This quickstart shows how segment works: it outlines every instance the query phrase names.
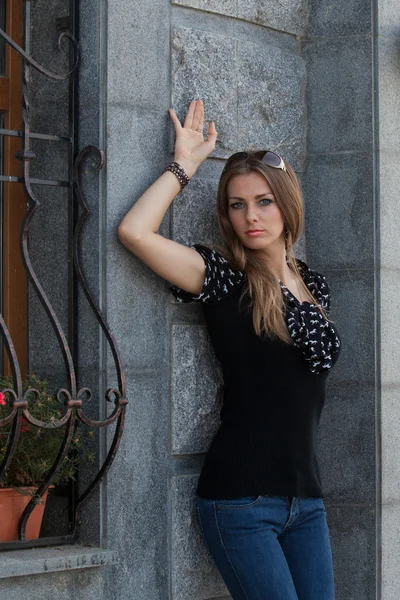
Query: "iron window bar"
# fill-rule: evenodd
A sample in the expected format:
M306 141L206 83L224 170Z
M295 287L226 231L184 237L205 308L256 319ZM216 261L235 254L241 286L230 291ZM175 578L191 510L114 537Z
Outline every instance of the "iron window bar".
M59 187L73 187L70 181L51 180L35 179L33 178L29 180L31 184L44 185ZM17 183L24 183L24 178L15 176L0 176L0 182Z
M72 138L64 136L58 136L45 134L35 133L30 132L28 135L31 139L37 139L49 141L55 141L72 143ZM23 137L24 133L22 130L9 130L0 128L0 135L4 136L19 137Z
M68 388L60 388L56 394L58 401L66 407L65 414L57 421L50 423L38 420L29 413L27 394L41 395L37 389L30 388L24 392L20 368L11 336L2 315L0 313L0 333L11 366L13 387L1 390L11 395L10 412L0 423L0 427L11 426L6 453L0 467L0 483L6 474L16 451L23 419L32 426L47 430L65 427L64 436L56 459L38 488L36 495L42 498L57 475L63 462L70 452L73 433L78 422L97 429L105 428L115 423L114 435L102 466L88 487L77 499L72 511L72 521L67 535L26 540L26 527L29 517L36 505L34 497L27 505L20 519L18 527L18 541L0 543L0 550L76 542L79 535L79 512L82 505L91 495L108 472L117 453L123 431L127 401L126 394L125 376L115 340L103 313L90 292L79 258L79 243L83 227L89 213L80 185L83 161L90 154L97 154L99 171L104 165L103 151L93 146L89 146L80 151L73 162L70 157L70 181L30 179L30 161L36 157L30 148L30 138L67 142L74 150L76 133L74 125L72 138L30 133L29 98L30 68L34 68L48 77L60 81L70 78L70 89L75 94L74 76L79 64L79 46L73 34L63 28L58 34L58 49L62 39L67 38L73 49L70 59L71 67L67 73L61 75L48 71L30 56L31 0L25 0L24 19L24 48L20 47L0 28L0 38L22 56L22 102L23 124L22 131L0 129L0 137L7 135L22 137L22 149L18 156L22 163L22 177L0 176L0 181L22 182L27 200L27 209L21 225L20 236L21 258L27 275L46 313L55 333L61 349L68 378ZM115 405L111 414L100 420L89 419L84 410L85 403L93 395L88 387L78 389L74 357L73 316L69 310L68 341L57 316L33 268L30 258L28 244L29 226L39 203L31 189L33 184L69 187L74 201L68 204L74 209L69 215L70 252L72 273L70 279L74 293L76 289L75 280L81 286L90 307L102 329L113 356L118 382L118 388L110 388L106 391L105 400ZM75 22L74 3L71 2L70 24ZM75 296L69 306L74 306ZM76 221L77 207L80 214Z

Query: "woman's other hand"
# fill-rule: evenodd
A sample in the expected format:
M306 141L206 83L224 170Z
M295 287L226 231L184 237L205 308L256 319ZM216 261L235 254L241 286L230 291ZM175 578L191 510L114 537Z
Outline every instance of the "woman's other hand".
M214 122L209 122L207 140L204 140L203 132L204 126L204 105L202 100L192 100L182 126L173 108L168 110L175 128L176 139L175 143L174 160L181 165L189 177L192 177L200 165L209 155L214 150L217 138L217 133Z

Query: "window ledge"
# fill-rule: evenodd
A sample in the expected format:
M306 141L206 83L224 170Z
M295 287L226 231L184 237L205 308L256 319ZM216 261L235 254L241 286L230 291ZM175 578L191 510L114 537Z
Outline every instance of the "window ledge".
M0 552L0 578L6 578L51 572L65 571L116 564L119 561L117 552L96 547L73 545L17 550Z

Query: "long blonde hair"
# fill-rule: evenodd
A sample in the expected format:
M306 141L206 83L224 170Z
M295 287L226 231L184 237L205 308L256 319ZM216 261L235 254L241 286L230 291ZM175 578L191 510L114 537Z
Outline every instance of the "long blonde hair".
M232 162L228 161L221 175L218 187L217 200L217 215L219 230L225 245L222 251L234 268L246 273L248 286L242 295L242 300L248 295L251 301L254 328L258 336L265 334L276 337L285 342L290 343L291 339L284 318L284 304L280 284L276 277L258 251L244 247L233 229L228 212L227 186L232 177L236 175L258 172L266 179L274 195L276 203L281 211L287 232L286 245L287 260L290 269L302 279L298 267L293 249L294 244L300 236L304 217L302 194L299 182L294 171L290 165L285 162L287 171L269 166L256 157L254 152L248 152L242 157ZM316 304L316 300L306 286L302 286L310 301Z

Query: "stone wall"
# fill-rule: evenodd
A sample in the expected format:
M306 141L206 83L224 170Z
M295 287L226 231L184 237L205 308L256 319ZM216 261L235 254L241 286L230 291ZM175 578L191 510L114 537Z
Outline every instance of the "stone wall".
M186 244L196 242L208 243L219 242L215 218L215 205L217 182L224 163L221 159L236 151L252 147L274 149L282 153L300 172L306 155L305 90L305 68L297 39L292 33L300 33L305 24L306 12L305 3L284 2L280 10L267 11L265 2L214 3L206 2L175 2L172 13L171 42L171 103L182 120L191 98L202 98L205 104L206 120L215 120L219 138L215 151L198 172L194 180L174 202L172 208L172 239ZM203 543L198 537L193 501L199 467L196 455L205 452L218 424L220 408L218 390L220 375L213 366L210 347L197 305L175 305L171 299L173 310L170 314L171 330L171 401L170 408L173 466L171 514L172 520L172 597L181 599L220 598L228 593ZM199 10L186 10L180 6L192 7Z
M368 600L376 597L376 498L378 460L375 439L378 382L376 368L377 297L376 200L373 92L374 85L371 4L365 0L336 3L313 0L140 0L90 0L80 4L80 34L82 58L79 87L79 145L93 144L106 150L106 170L98 176L88 173L87 196L91 211L84 233L82 260L92 288L105 312L124 361L129 401L124 439L107 482L84 515L82 539L119 552L120 564L75 572L45 574L4 580L0 587L10 599L59 597L66 600L79 592L80 598L143 600L223 600L230 597L200 537L192 498L205 451L218 424L221 375L213 359L199 306L177 304L167 285L117 242L116 226L138 196L157 178L173 153L173 127L167 111L171 105L182 119L191 98L204 98L207 121L214 119L219 136L216 149L166 215L159 232L183 244L218 242L215 208L217 182L226 158L234 151L252 147L277 149L292 163L304 184L306 212L305 232L298 245L298 254L326 275L333 292L334 315L343 338L342 356L330 379L326 406L322 414L319 437L322 476L333 548L337 600ZM105 387L115 384L115 370L98 327L81 297L79 301L79 359L82 375L96 385L102 399ZM387 546L387 598L394 598L396 566L390 556L392 544ZM397 434L389 425L396 408L387 414L387 462ZM394 51L395 30L390 40L382 39L382 59ZM33 304L31 336L41 319ZM388 533L394 518L388 507L386 526ZM39 263L47 248L35 247ZM55 2L56 17L65 5ZM395 203L396 180L392 179L392 196ZM100 452L104 453L106 440L100 439ZM46 363L39 350L34 359ZM386 124L390 129L388 96ZM36 2L34 10L43 10L43 3ZM393 89L384 78L382 88ZM101 400L95 410L105 412ZM43 274L51 282L53 271ZM388 78L394 73L387 63Z
M331 533L337 595L339 599L376 598L376 543L376 491L379 480L377 472L379 457L376 452L376 407L379 402L376 366L377 355L376 338L376 252L374 227L376 204L374 169L373 68L371 3L361 0L340 3L314 1L310 2L310 18L307 33L302 42L302 53L307 67L307 103L308 117L307 162L303 179L306 204L306 219L305 230L307 257L310 264L324 273L332 289L333 315L342 337L342 351L340 359L328 381L327 402L321 417L319 433L319 451L328 517Z
M399 238L398 193L400 182L398 152L398 143L400 127L400 54L399 50L400 12L398 3L392 0L378 0L377 5L378 23L376 39L377 98L379 109L376 116L379 121L379 158L377 163L380 194L380 202L377 208L377 227L380 243L379 254L380 264L379 295L381 347L381 415L379 449L381 456L381 484L378 490L381 514L379 534L379 548L382 558L381 584L382 596L385 600L394 600L400 596L399 534L400 506L399 431L398 425L400 417L399 404L400 379L398 366L400 361L399 328L400 309L399 300L399 267L397 253L397 246Z

